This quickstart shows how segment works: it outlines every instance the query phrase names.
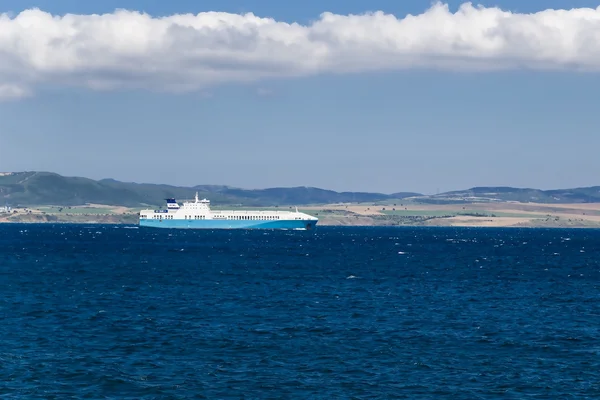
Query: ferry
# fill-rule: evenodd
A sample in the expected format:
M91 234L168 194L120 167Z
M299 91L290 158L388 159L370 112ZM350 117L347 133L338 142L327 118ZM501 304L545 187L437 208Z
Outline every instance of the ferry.
M210 201L206 199L199 200L197 191L194 201L183 201L182 206L173 198L166 199L166 209L159 209L155 210L147 209L139 212L139 227L146 227L190 229L279 229L302 230L313 230L316 226L319 218L297 211L273 211L251 210L231 210L223 211L210 209Z

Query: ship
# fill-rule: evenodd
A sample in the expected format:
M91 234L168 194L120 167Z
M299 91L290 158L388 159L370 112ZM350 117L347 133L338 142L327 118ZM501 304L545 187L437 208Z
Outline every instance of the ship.
M173 198L166 199L166 209L151 209L141 210L139 214L139 227L145 227L189 229L277 229L300 230L311 230L317 227L318 218L299 211L296 206L295 211L247 210L211 210L209 199L199 199L197 191L193 201L183 201L181 205Z

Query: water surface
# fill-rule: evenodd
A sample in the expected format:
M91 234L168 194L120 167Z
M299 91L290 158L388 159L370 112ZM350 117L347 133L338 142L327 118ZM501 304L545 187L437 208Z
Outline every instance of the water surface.
M421 228L319 228L313 232L289 231L172 231L101 225L1 224L0 231L0 394L7 398L41 399L94 398L147 399L224 398L241 399L324 398L328 399L439 398L465 399L600 398L600 297L600 230Z

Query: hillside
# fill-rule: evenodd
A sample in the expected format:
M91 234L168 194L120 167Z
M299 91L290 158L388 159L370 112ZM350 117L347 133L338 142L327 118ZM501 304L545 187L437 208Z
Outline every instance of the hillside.
M475 187L467 190L453 191L430 196L419 196L418 201L423 203L442 204L462 203L485 202L507 202L560 204L569 203L595 203L600 202L600 186L592 187L550 190L544 190L529 188L497 187Z
M69 206L91 203L132 207L162 205L165 198L173 197L180 200L192 198L197 190L200 197L207 197L216 205L224 205L239 204L249 206L267 206L321 204L341 202L374 202L421 195L417 193L399 193L391 195L377 193L341 192L308 187L274 188L252 190L213 185L200 185L193 187L181 187L168 185L122 182L112 179L95 180L79 177L67 177L49 172L18 172L0 175L0 204L8 203L14 206L27 206L47 204Z
M192 187L182 187L169 185L123 182L112 179L95 180L81 177L68 177L49 172L18 172L0 174L0 207L7 203L13 206L55 205L68 206L87 204L100 204L129 207L156 206L163 204L165 198L173 197L180 200L193 198L195 191L202 197L209 198L214 205L277 206L343 203L395 203L398 199L413 203L430 204L457 204L507 202L559 204L564 203L600 203L600 186L581 188L550 190L543 190L528 188L496 187L476 187L465 190L454 191L433 195L425 195L409 192L401 192L389 194L361 192L340 192L310 187L282 187L250 190L219 185L199 185Z

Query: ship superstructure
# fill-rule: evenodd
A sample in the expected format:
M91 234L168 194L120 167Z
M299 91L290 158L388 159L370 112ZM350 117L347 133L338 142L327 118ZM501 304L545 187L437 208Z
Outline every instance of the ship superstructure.
M315 228L318 221L316 217L300 212L296 209L292 211L250 210L210 210L210 200L204 199L199 200L197 192L194 201L184 201L181 205L173 198L166 199L167 208L154 210L141 210L139 217L139 225L147 227L197 229L290 229L309 230Z

